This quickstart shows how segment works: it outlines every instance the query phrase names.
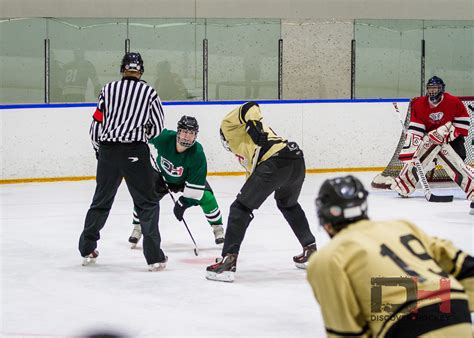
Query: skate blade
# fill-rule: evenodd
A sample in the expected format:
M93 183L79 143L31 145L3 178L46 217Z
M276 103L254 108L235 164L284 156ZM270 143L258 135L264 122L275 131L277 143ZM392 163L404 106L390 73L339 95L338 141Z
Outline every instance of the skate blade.
M228 282L233 282L234 280L234 272L228 271L223 272L221 273L217 273L209 271L206 271L206 279L215 281Z
M156 263L154 264L149 266L148 271L152 272L159 271L163 271L166 267L166 263Z
M295 263L295 265L297 268L306 270L307 268L307 267L306 263Z
M472 215L474 215L474 209L471 209L469 214Z
M129 246L131 250L132 248L132 250L137 248L137 243L131 243L130 241Z
M82 266L84 266L91 265L96 263L96 258L86 257L83 259Z

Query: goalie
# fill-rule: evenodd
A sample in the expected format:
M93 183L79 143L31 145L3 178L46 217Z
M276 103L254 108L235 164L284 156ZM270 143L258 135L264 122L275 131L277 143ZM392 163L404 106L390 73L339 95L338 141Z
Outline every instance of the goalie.
M468 135L470 120L469 114L459 98L445 92L445 84L441 78L434 76L428 80L426 87L427 95L413 99L411 103L411 115L405 142L398 158L405 164L399 175L394 180L391 189L397 191L401 196L406 197L414 192L417 183L419 179L413 161L414 157L418 158L425 172L433 168L436 162L442 165L449 176L466 194L467 199L471 201L474 199L474 171L463 162L466 157L466 150L464 144L464 137ZM474 202L471 202L471 214L474 214Z

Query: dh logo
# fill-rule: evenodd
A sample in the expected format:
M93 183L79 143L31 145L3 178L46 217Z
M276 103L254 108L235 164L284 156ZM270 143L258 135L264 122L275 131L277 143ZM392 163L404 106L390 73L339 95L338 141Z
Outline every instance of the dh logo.
M182 166L176 167L174 166L172 162L163 157L160 157L160 162L161 166L165 172L169 175L173 177L180 177L184 174L183 173L184 170Z
M409 303L410 304L400 311L400 314L417 313L417 300L426 299L439 299L440 301L439 309L441 313L449 314L451 310L450 297L450 282L449 278L440 278L439 283L439 289L430 291L424 290L418 290L418 277L405 277L383 277L371 278L371 313L378 313L384 312L389 313L393 313L405 303ZM383 302L382 292L382 288L404 288L406 296L402 302L397 304L393 303Z

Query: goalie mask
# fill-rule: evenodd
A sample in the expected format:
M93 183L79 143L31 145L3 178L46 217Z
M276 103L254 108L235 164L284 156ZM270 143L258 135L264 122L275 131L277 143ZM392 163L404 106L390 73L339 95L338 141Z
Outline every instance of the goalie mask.
M349 175L350 176L340 177L333 179L329 179L323 182L315 202L320 225L331 224L334 229L338 231L346 225L362 219L367 219L367 199L368 193L360 181L356 177Z
M144 70L144 63L140 53L132 52L130 52L125 54L122 60L120 71L122 73L127 70L130 71L136 71L140 73L141 74L143 74Z
M199 126L196 118L189 116L184 115L178 122L177 127L177 142L182 146L188 148L194 145L199 130Z
M433 76L427 81L426 88L427 95L432 103L438 103L441 99L441 97L445 90L445 85L444 81L440 78L436 76Z

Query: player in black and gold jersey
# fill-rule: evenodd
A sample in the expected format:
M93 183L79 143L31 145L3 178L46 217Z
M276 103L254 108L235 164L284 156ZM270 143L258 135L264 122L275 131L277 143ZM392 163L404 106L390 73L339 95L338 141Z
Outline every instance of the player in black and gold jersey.
M367 214L367 192L360 181L351 175L325 181L321 187L316 202L317 213L321 224L332 239L326 246L310 257L307 270L307 278L320 305L328 337L358 336L362 337L472 337L470 310L474 311L474 258L456 248L448 241L429 236L413 224L406 221L391 221L377 222L369 220Z
M298 201L305 175L305 164L303 152L295 142L288 142L263 123L259 105L254 102L248 102L233 110L225 116L221 124L220 132L224 147L235 155L247 172L247 179L230 208L222 255L216 264L207 267L206 278L212 280L233 282L236 269L237 257L247 228L253 218L253 210L258 209L273 191L277 206L292 229L303 248L303 253L292 258L298 268L306 268L307 259L316 249L315 238L311 232L306 216Z

